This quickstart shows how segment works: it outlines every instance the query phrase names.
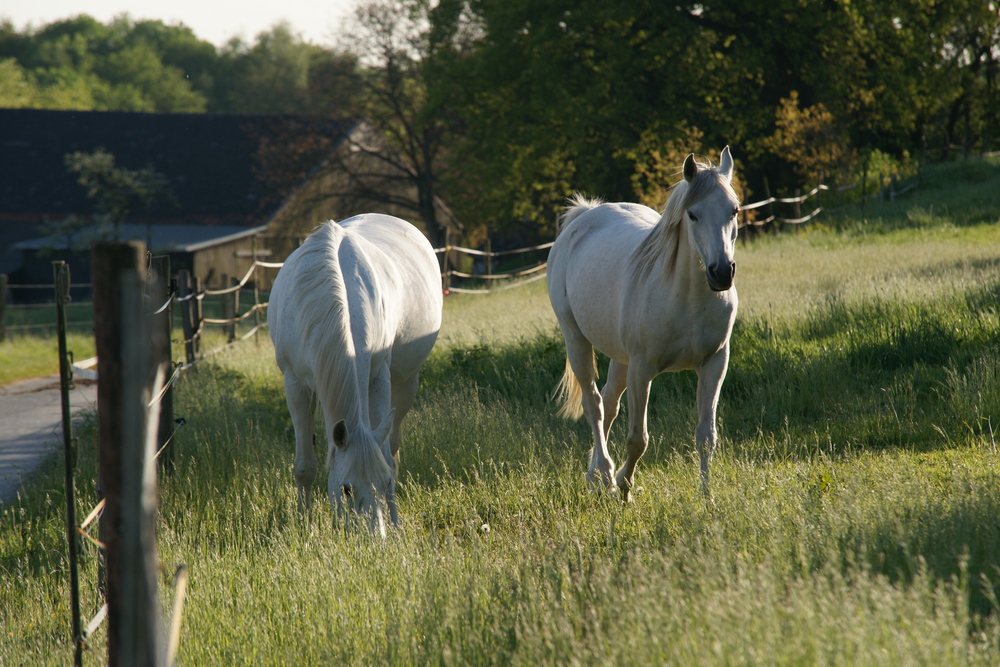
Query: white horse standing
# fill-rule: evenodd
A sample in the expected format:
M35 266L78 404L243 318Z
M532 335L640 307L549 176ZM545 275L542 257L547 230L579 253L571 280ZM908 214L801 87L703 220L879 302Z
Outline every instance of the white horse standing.
M268 309L268 323L279 367L284 375L286 398L293 422L296 446L294 468L300 511L311 511L311 490L317 474L317 461L313 448L316 405L322 409L327 437L328 495L339 517L349 518L351 511L366 515L372 532L385 535L384 502L393 524L398 525L395 490L397 456L401 438L401 422L415 400L420 369L437 339L441 323L442 297L439 268L432 247L417 229L401 219L379 214L363 214L338 223L323 223L286 261L275 279Z
M733 163L728 146L722 151L719 168L699 166L692 153L684 162L683 178L674 188L662 216L644 206L627 203L604 204L576 195L563 218L561 231L550 252L548 263L549 296L566 342L567 367L558 389L564 402L560 414L573 419L585 413L595 439L587 481L610 487L615 469L606 442L623 392L628 389L629 428L626 445L627 459L614 478L626 502L630 500L636 466L648 443L646 415L650 381L661 372L694 369L698 375L696 444L700 456L702 489L708 495L710 462L716 443L716 409L729 358L729 340L737 309L734 252L739 201L731 186ZM611 358L606 385L597 393L594 347Z

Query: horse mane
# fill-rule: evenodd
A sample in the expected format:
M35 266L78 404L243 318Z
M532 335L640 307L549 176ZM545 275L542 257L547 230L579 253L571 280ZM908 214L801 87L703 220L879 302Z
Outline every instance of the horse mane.
M322 225L302 244L298 264L296 289L302 300L295 312L302 342L312 352L317 381L317 394L324 405L336 405L349 429L355 428L361 422L361 408L358 393L358 375L355 362L356 353L351 332L347 293L340 267L339 252L346 233L337 223L331 222Z
M388 476L395 477L381 450L380 443L376 442L367 428L351 432L353 437L360 437L365 438L367 442L352 441L348 446L348 466L352 473L362 479L373 480ZM330 443L328 447L326 466L328 470L332 463L335 444Z
M633 277L643 277L649 274L656 262L661 258L668 257L673 259L680 246L680 223L685 211L707 197L714 187L719 186L737 198L729 181L705 158L695 160L698 168L695 178L690 182L682 179L669 188L669 194L660 218L633 253L631 264L634 272Z
M562 213L559 217L557 225L557 236L575 219L580 215L591 209L595 208L605 203L605 200L599 197L589 197L580 192L574 192L567 200L567 205Z

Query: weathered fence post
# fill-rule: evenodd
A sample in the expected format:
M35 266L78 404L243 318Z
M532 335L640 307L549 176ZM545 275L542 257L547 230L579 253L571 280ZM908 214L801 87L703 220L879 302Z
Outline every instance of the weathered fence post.
M793 213L794 219L798 221L801 217L801 188L796 188L794 192ZM798 230L798 224L796 224L795 229Z
M222 319L226 320L226 324L224 324L224 330L227 339L227 343L232 343L235 339L235 327L233 303L233 296L232 292L227 292L222 295ZM221 289L226 289L230 287L230 282L228 274L223 273L221 277Z
M157 585L159 566L156 544L155 518L157 501L156 470L155 462L159 401L153 400L167 377L164 369L153 356L153 351L162 345L162 329L153 330L151 312L145 307L143 297L146 281L140 269L123 271L120 283L121 296L122 370L123 401L116 416L121 419L122 440L120 444L121 506L118 577L120 581L118 656L109 652L109 665L161 665L164 654ZM109 623L114 620L109 598Z
M450 287L449 261L450 249L450 229L446 227L445 230L445 244L442 255L442 272L443 288L446 292Z
M106 501L99 527L100 540L105 546L103 567L99 566L99 585L108 605L108 647L109 665L117 666L122 642L121 572L122 504L122 487L124 474L122 457L124 438L121 408L130 399L126 395L123 359L124 347L122 328L121 277L127 272L141 271L144 265L145 249L140 242L124 243L96 243L92 251L95 340L98 362L98 429L99 453L98 495Z
M485 270L487 278L487 288L490 288L492 281L488 280L492 275L492 267L493 257L491 239L487 234L486 243L486 257L485 255L486 265Z
M195 363L194 330L192 316L193 311L190 303L190 299L180 301L181 308L182 330L184 338L186 363L191 364ZM191 279L190 272L186 269L178 272L178 295L180 299L185 299L191 295Z
M154 308L159 308L164 299L164 311L153 316L154 342L160 342L154 349L155 363L163 367L168 382L173 370L171 342L172 334L172 302L173 296L170 284L170 255L154 256L151 261L152 274L151 278L152 302ZM173 428L173 387L168 386L162 396L159 416L157 448L167 447L163 454L166 465L172 469L174 462L173 446L169 444Z
M240 307L240 294L242 287L234 290L232 294L233 300L233 313L234 318L239 317ZM236 277L231 278L232 287L237 287L240 282ZM233 336L238 335L238 323L234 322L233 327Z
M252 239L252 250L254 297L254 317L255 323L254 338L255 344L259 345L260 311L259 284L259 275L257 272L257 266L258 242L256 234Z
M71 372L66 338L67 330L66 305L69 300L70 272L67 264L62 261L53 261L59 356L63 446L64 452L64 473L66 500L67 543L70 574L71 617L72 639L74 647L74 665L79 667L82 663L83 639L81 629L79 598L78 553L78 545L79 539L76 528L74 471L75 465L75 454L72 433L72 421L69 397Z
M203 300L197 297L203 293L203 284L201 278L197 276L192 276L194 296L191 301L193 336L193 345L196 356L201 353L201 342L203 330Z
M766 174L763 178L763 182L765 193L765 198L770 201L772 198L767 177ZM768 208L769 218L774 218L774 205L773 201L768 203ZM779 225L773 224L771 226L775 234L777 234L779 230Z

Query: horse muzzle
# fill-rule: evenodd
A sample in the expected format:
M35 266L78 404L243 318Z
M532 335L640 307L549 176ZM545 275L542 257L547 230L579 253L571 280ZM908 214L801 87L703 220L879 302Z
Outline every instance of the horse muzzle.
M732 286L736 271L736 263L727 261L713 264L706 268L706 275L709 286L713 291L718 292L729 290Z

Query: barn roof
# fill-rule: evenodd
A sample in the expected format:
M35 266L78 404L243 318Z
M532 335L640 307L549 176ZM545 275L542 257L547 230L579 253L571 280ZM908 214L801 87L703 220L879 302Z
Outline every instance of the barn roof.
M264 224L288 192L278 193L260 175L259 139L275 133L277 125L293 117L237 114L155 114L151 113L60 111L25 109L0 109L0 222L36 222L40 217L59 218L73 213L86 215L93 212L93 202L66 167L63 156L73 152L92 152L101 146L116 157L116 166L131 169L150 167L165 175L178 204L159 202L148 213L150 218L167 221L250 226ZM339 137L350 131L354 121L310 120L311 128Z

